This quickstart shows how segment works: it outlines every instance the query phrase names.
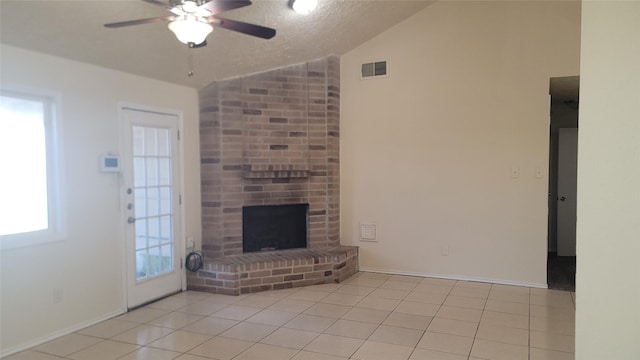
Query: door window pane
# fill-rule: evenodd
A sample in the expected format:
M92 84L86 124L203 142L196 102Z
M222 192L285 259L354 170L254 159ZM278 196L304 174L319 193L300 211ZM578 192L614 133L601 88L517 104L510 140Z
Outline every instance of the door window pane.
M146 186L157 186L158 184L158 159L154 157L147 157L146 160Z
M148 272L147 268L148 266L148 262L147 249L145 248L146 249L136 251L136 275L137 279L142 279L147 277Z
M147 188L147 216L156 216L159 214L160 206L159 189L155 187L153 188Z
M143 280L174 270L173 248L172 187L171 140L169 129L138 126L134 126L133 134L134 148L133 170L135 194L134 201L136 224L135 228L137 280Z
M146 189L142 188L140 189L135 189L135 193L134 191L135 197L135 202L134 206L135 210L135 217L138 218L142 218L146 216L147 216L146 205L146 200L147 198L146 193Z
M145 155L150 156L158 156L157 149L157 128L151 128L145 127L144 130L145 131L144 140Z
M147 248L147 237L143 236L136 236L136 250L143 250Z
M161 271L166 272L171 270L172 266L172 246L170 243L169 245L165 245L161 247Z
M162 216L160 219L160 232L161 238L162 243L167 243L172 241L172 231L171 216Z
M158 155L161 156L170 156L171 152L170 139L170 134L168 129L158 129L158 134L157 132L158 140L157 146L158 150Z
M154 217L152 218L148 218L148 230L149 246L155 246L159 245L160 233L160 224L159 219L158 217Z
M147 235L147 220L145 219L140 219L136 220L135 225L136 236L146 237Z
M169 214L171 214L171 188L169 187L162 187L158 190L160 191L160 214L164 215Z
M158 158L158 185L171 185L171 173L170 158Z
M149 249L148 263L149 267L149 275L152 276L160 274L162 270L161 262L162 260L160 251L160 247L153 247Z
M141 127L134 126L132 132L133 130L133 155L136 156L144 156L145 154L145 150L144 152L145 146L145 136L144 138L145 133L144 129L145 128Z
M145 159L142 157L134 157L133 161L134 171L134 187L142 187L146 185Z

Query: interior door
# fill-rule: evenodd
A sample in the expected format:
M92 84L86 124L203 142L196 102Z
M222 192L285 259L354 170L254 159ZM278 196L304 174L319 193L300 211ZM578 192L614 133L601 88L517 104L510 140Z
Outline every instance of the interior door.
M558 157L558 185L557 208L557 230L558 256L576 256L576 216L577 174L578 128L559 128Z
M126 231L127 285L127 307L131 308L178 291L182 289L182 279L180 254L181 244L181 222L179 205L180 193L180 181L178 145L178 115L139 110L130 108L122 108L124 151L122 162L123 167Z

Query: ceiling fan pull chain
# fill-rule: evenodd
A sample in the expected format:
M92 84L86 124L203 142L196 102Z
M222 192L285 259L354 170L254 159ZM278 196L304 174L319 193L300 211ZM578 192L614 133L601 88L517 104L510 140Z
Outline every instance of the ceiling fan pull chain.
M188 46L187 60L188 71L187 73L188 77L192 77L194 75L193 66L193 55L192 48Z

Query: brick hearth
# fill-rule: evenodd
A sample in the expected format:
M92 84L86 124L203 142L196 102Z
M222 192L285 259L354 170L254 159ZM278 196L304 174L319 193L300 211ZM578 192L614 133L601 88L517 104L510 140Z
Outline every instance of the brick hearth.
M205 268L197 272L188 274L188 284L190 290L203 291L214 293L230 295L237 295L270 290L274 290L329 283L338 283L346 279L357 271L358 261L358 248L353 246L339 246L334 248L324 249L297 249L243 254L223 257L209 261L205 264Z

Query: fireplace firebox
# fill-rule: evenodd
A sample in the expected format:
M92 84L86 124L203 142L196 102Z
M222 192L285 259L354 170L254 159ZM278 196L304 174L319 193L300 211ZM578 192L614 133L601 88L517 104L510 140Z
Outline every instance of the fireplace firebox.
M285 205L247 206L243 207L243 226L243 252L250 252L267 251L307 247L307 234L308 212L309 204L291 204Z

